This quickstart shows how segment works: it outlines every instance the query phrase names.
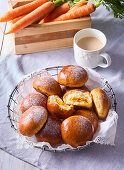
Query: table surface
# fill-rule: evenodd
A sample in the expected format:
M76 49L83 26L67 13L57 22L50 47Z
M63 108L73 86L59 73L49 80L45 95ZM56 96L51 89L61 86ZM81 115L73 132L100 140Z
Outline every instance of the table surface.
M18 170L16 169L21 170L23 169L28 170L39 170L39 169L25 162L14 157L0 149L0 170ZM1 60L3 55L4 57L3 53L4 55L4 43L5 45L4 41L6 41L1 30L2 28L3 32L5 32L7 25L6 23L0 23L0 28L1 26L0 33L0 58ZM4 0L4 4L2 0L0 0L0 17L6 10L7 12L7 0Z
M24 170L22 169L27 170L39 170L39 168L37 168L25 162L14 157L0 149L0 170Z
M30 170L37 170L39 169L25 162L14 157L7 153L2 150L0 150L0 170L23 170L21 169ZM4 57L5 56L7 51L6 50L6 39L3 35L2 31L0 29L0 56L1 56L0 58L1 59L2 59L1 57ZM0 16L3 12L7 10L7 0L4 0L4 4L2 0L0 0ZM5 23L1 24L0 23L0 28L1 26L4 33L7 28L7 24ZM2 5L2 10L1 8Z

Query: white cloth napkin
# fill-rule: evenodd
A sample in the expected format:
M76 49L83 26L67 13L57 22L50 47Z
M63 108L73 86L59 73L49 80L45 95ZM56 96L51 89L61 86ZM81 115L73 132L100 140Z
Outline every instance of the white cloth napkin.
M76 152L58 153L54 153L41 150L37 148L30 148L16 149L16 135L13 129L11 128L10 123L8 118L7 107L9 96L16 85L22 78L24 75L34 71L35 70L47 67L55 66L59 65L76 64L73 57L73 48L67 49L31 54L16 56L13 54L13 50L8 39L6 49L6 55L5 59L1 62L0 67L0 148L13 155L14 156L32 164L44 170L52 169L53 170L57 170L61 169L68 170L77 170L81 169L88 170L102 170L106 169L113 170L122 170L124 163L124 116L123 112L124 90L124 42L124 20L113 20L104 9L101 7L93 14L94 18L97 13L97 19L93 19L92 27L96 28L102 31L106 34L108 41L106 48L106 50L110 55L112 59L112 64L108 69L97 68L96 70L100 73L109 81L115 92L117 100L117 110L119 118L116 137L115 142L115 146L100 145L96 144L81 151Z

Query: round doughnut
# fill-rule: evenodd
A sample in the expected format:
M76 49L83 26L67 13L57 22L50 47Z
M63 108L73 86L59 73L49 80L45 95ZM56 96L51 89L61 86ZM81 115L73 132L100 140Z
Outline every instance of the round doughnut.
M60 86L58 82L53 78L48 76L49 77L40 77L34 80L33 83L33 87L35 90L48 96L52 95L56 95L60 96L62 95L62 91Z
M70 87L81 87L86 83L88 79L88 75L85 69L79 66L75 65L70 65L63 67L63 69L59 72L58 77L58 82L62 85Z
M43 126L47 119L47 115L48 115L47 111L44 107L40 106L33 106L31 107L23 113L20 119L19 124L19 130L22 135L27 136L32 136L36 134Z
M95 133L98 127L98 118L94 112L90 110L84 109L79 110L75 111L75 115L79 115L83 116L89 120L90 120L94 128L94 133Z
M61 134L61 121L56 117L49 116L46 123L45 124L41 130L35 135L37 139L38 142L47 142L51 144L51 146L57 145L58 144L62 141Z
M56 116L61 119L64 119L72 115L74 110L74 106L72 105L67 105L63 102L61 98L58 97L60 96L54 95L50 96L49 95L47 102L47 107L49 112L54 116Z
M77 116L72 116L66 119L62 122L61 128L61 132L62 138L66 144L68 144L72 146L72 147L76 147L85 145L87 141L91 141L93 137L93 130L91 122L86 118L80 115L75 115Z
M29 109L31 106L42 106L46 108L47 106L47 97L44 95L40 93L31 93L27 95L23 100L21 104L21 109L22 113Z

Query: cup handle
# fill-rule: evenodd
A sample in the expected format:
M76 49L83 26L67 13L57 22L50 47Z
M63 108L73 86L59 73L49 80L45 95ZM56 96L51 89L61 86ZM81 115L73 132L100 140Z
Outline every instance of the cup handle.
M104 68L105 68L110 66L111 64L111 57L106 53L102 53L99 55L105 59L107 63L106 64L102 62L104 61L102 61L97 65Z

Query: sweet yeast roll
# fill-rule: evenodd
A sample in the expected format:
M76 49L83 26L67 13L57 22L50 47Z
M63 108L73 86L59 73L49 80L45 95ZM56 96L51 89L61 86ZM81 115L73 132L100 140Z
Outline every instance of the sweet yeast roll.
M49 116L47 120L47 121L43 127L36 135L37 141L40 142L47 142L51 144L51 146L57 145L58 144L62 141L61 134L61 122L57 117Z
M21 104L21 108L22 114L24 112L32 106L42 106L46 108L47 106L47 97L44 95L40 93L29 93L23 100Z
M109 98L105 92L101 89L93 89L91 92L91 93L93 100L93 101L95 108L97 114L100 119L105 119L107 117L110 107L110 102Z
M62 91L60 86L58 82L52 77L48 76L44 77L40 77L36 78L33 82L33 87L36 91L44 94L48 96L52 95L56 95L60 96L62 95Z
M79 115L83 116L89 120L90 120L92 124L94 129L94 133L95 133L98 127L98 118L95 113L95 112L92 111L87 109L81 109L76 111L75 110L75 115Z
M66 144L68 144L72 146L72 147L76 147L85 145L87 141L91 141L93 137L93 130L91 122L86 118L80 115L77 115L69 117L62 122L61 129L62 138Z
M85 69L79 66L75 65L70 65L63 67L63 69L59 72L58 77L58 82L62 85L69 87L80 87L84 85L87 81L88 79L88 75Z
M33 106L31 107L23 113L20 119L19 124L19 130L21 134L25 136L30 136L28 137L35 135L43 126L47 119L47 115L48 115L47 111L44 107L40 106Z

